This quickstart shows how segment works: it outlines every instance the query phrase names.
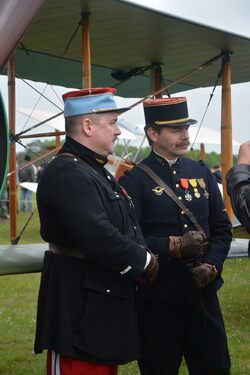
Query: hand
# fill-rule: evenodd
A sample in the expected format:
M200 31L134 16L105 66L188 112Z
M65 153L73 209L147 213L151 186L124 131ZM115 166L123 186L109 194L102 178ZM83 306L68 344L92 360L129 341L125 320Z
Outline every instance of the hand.
M250 164L250 141L244 142L246 143L241 144L238 155L237 164Z
M211 282L215 280L218 274L218 271L215 266L207 263L200 263L199 265L189 269L189 271L191 275L191 283L192 287L199 289L203 289L204 288Z
M190 232L186 232L183 236L170 236L169 239L169 253L171 257L172 257L187 259L197 258L203 255L203 245L204 239L205 241L204 234L200 231L188 231Z
M147 286L148 286L153 283L157 275L159 267L158 261L156 257L153 253L149 253L151 254L151 258L149 263L147 267L145 268L144 272L140 276L136 278L136 281L142 285Z

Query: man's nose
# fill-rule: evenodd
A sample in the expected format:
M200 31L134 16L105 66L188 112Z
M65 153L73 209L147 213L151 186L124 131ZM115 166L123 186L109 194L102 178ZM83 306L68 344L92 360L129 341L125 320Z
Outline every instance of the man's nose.
M189 129L188 128L184 128L182 133L182 137L186 139L190 138L189 137Z
M116 125L115 129L115 133L118 137L121 133L121 131L119 127L117 126L119 125Z

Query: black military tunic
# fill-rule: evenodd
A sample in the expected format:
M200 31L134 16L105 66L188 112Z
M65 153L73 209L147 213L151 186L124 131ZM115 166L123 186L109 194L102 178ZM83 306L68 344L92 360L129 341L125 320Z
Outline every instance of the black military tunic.
M171 259L168 252L169 236L179 236L188 231L196 229L190 220L171 198L166 195L161 187L156 184L144 171L135 167L121 178L120 182L127 190L134 202L137 216L145 239L150 249L159 255L159 271L155 283L148 288L139 287L139 294L141 312L140 319L143 353L143 357L154 359L159 364L154 369L156 375L175 374L180 363L183 352L187 360L194 357L185 346L188 340L200 343L204 341L200 310L200 295L203 294L203 301L206 306L207 321L214 321L209 328L212 342L216 340L221 347L215 360L220 369L226 368L220 374L228 374L229 359L223 322L216 294L223 282L221 276L211 283L200 293L191 287L189 274L185 267L184 261L177 259ZM202 257L202 262L214 264L220 273L230 247L231 237L231 227L220 192L214 177L203 161L197 162L181 156L172 166L163 158L153 152L142 162L147 165L166 183L171 187L181 201L190 209L205 232L209 243L209 252ZM197 362L189 365L197 368L196 374L207 374L203 367L207 362L205 357L203 363L200 355L198 367ZM165 362L174 362L173 368L168 367ZM153 330L152 322L156 323ZM199 366L204 369L199 371Z
M134 279L143 272L146 261L146 253L144 241L140 232L136 227L135 216L130 202L112 176L105 170L104 165L107 160L89 150L72 139L67 137L61 153L74 153L75 157L64 155L56 157L47 167L40 178L37 193L37 200L41 224L41 235L44 240L61 247L81 252L86 258L82 258L53 253L49 250L45 255L39 294L35 352L39 353L45 349L49 349L66 356L106 364L126 363L139 357L139 344L135 300L136 284ZM84 164L82 160L88 163L91 167Z
M236 216L240 222L246 229L250 234L250 196L249 191L250 191L249 187L250 179L250 166L247 164L237 164L229 170L226 177L227 185L227 191L230 197L233 210ZM250 251L250 249L247 250Z

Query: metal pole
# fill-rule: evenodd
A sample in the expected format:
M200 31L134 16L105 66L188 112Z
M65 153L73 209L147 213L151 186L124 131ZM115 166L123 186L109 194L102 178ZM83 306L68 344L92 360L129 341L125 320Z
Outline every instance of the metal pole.
M15 63L13 55L8 63L8 102L9 102L8 106L9 114L9 129L11 134L15 134L15 105L16 101L15 84ZM14 173L9 176L9 203L10 225L10 237L11 241L16 238L17 232L17 206L16 177L16 173ZM16 146L15 142L10 142L10 154L9 167L10 173L16 170Z

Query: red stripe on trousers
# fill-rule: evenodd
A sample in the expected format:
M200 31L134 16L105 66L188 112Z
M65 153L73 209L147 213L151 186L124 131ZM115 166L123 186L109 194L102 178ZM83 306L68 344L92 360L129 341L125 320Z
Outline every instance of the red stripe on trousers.
M55 356L59 356L60 370L60 375L118 375L118 365L108 365L96 364L85 361L77 360L64 356L57 354ZM48 350L47 357L47 375L56 375L56 372L52 373L52 369L55 365L53 367L52 360L52 352Z

